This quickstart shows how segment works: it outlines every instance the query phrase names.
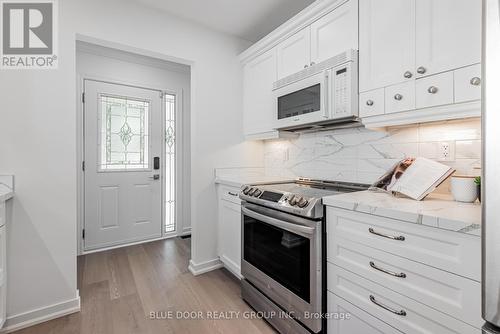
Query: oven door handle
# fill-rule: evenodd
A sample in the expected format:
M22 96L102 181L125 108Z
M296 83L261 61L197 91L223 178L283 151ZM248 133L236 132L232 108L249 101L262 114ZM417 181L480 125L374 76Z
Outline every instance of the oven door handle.
M310 235L314 235L314 228L300 225L286 222L278 219L272 218L262 214L256 212L245 207L241 207L243 214L268 224L288 231L294 233Z

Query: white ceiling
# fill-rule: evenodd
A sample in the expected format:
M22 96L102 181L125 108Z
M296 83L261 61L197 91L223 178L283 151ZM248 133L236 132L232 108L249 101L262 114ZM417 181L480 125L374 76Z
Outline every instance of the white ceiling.
M180 17L191 20L218 31L226 33L252 42L256 42L313 2L315 0L133 0L153 8L163 10Z

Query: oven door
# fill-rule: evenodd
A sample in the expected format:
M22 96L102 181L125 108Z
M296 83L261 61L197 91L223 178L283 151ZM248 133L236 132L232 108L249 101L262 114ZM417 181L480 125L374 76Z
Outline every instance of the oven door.
M329 90L328 92L329 75L329 71L324 71L284 86L275 90L274 93L276 116L276 121L275 128L280 129L300 126L311 123L327 120L331 116L327 105Z
M322 310L322 270L321 247L321 221L308 220L275 210L244 202L242 206L242 261L241 266L242 276L282 308L290 313L313 332L320 332L322 320L304 316L305 312L321 314Z

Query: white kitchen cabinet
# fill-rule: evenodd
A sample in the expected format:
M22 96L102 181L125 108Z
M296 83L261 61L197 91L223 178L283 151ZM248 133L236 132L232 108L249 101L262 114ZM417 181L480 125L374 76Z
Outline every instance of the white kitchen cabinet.
M430 107L448 104L452 104L454 101L454 81L453 72L451 71L416 80L416 105L417 109Z
M359 276L341 267L327 263L328 290L341 297L375 317L406 334L427 334L431 333L440 334L479 334L481 330L462 321L437 311L415 299L408 298L392 290L377 284L365 277Z
M455 103L477 100L481 99L481 67L480 63L475 65L459 69L454 71L455 100Z
M385 107L384 94L384 88L378 89L366 92L360 93L359 98L359 116L363 118L363 117L374 116L384 114Z
M475 280L480 281L481 270L480 255L480 238L462 233L452 233L448 231L436 228L403 222L399 220L381 217L374 215L331 207L327 207L327 233L331 236L336 236L353 241L403 257L459 275ZM381 236L376 233L392 236L401 236L405 238L404 242L395 242L391 239Z
M481 1L475 0L416 0L416 58L417 76L426 76L481 62L481 18L482 14Z
M354 315L354 322L350 332L341 329L348 327L342 323L335 321L330 322L329 333L377 333L376 328L383 333L392 333L396 330L409 334L447 333L452 334L480 333L482 322L480 311L480 246L481 240L478 236L461 233L347 209L327 206L327 267L328 313L335 312L340 309L359 309ZM381 329L389 324L392 331Z
M306 27L288 38L277 46L277 57L278 61L277 66L278 80L297 72L311 65L310 40L310 27Z
M415 57L415 0L359 0L359 91L363 92L414 79Z
M392 113L410 110L415 109L415 80L406 82L387 87L385 89L385 113Z
M220 185L219 188L219 204L218 239L218 251L220 260L229 271L239 278L241 278L241 203L239 197L239 189L237 188L224 186Z
M340 316L349 315L349 319L336 319L334 318L328 319L328 334L401 334L401 332L383 322L367 313L343 299L330 292L327 292L328 313L337 314Z
M245 65L244 70L244 81L243 86L244 92L243 96L244 102L244 132L246 137L253 136L272 131L272 126L275 114L272 91L273 84L277 79L277 74L276 49L271 49Z
M358 50L358 0L349 0L313 23L310 28L311 44L311 62L318 63L344 52L349 49Z

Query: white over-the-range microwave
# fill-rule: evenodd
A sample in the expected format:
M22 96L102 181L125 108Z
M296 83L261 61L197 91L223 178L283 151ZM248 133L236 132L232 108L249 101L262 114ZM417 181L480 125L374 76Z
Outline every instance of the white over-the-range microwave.
M349 50L343 53L317 64L311 66L297 73L284 78L274 83L273 87L276 115L274 129L301 129L313 124L329 124L329 123L358 121L358 66L356 50Z

